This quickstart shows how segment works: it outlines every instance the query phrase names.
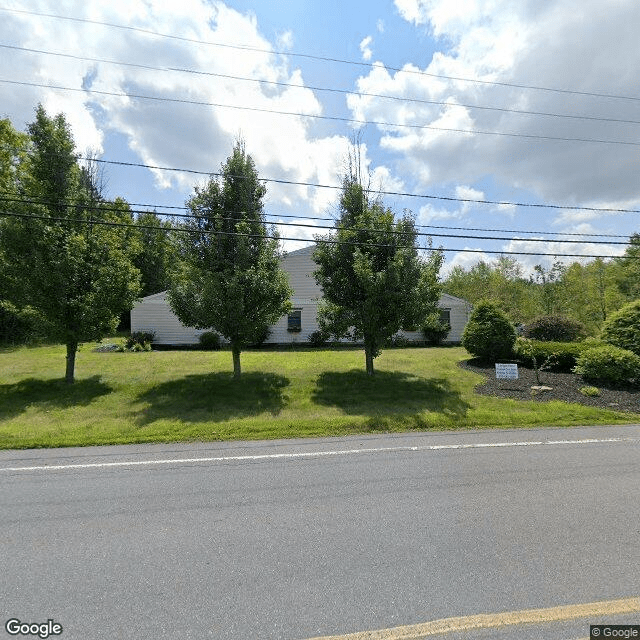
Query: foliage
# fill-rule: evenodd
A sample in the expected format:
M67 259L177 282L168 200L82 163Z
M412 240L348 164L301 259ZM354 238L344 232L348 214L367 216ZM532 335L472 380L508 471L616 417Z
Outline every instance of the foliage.
M390 337L385 345L394 348L405 348L409 346L410 342L408 338L402 334L398 333Z
M608 383L622 383L636 381L640 381L640 356L630 351L611 345L602 345L602 346L585 349L578 359L574 371L586 380Z
M0 301L0 345L7 345L30 344L38 341L46 336L47 332L42 316L34 309L30 307L26 307L19 309L7 301Z
M462 340L462 346L471 354L484 360L491 361L513 357L513 350L516 339L516 331L506 314L493 303L487 301L483 301L476 305L464 330Z
M537 341L528 339L518 338L516 341L514 350L517 357L527 366L534 366L534 359L539 367L544 366L545 369L558 372L568 372L572 371L576 364L578 358L585 348L592 346L590 343L582 343L576 342L570 343Z
M463 298L475 305L483 299L494 303L518 323L526 322L537 313L536 302L536 285L524 276L522 266L512 257L502 256L496 260L491 262L480 261L467 270L460 266L453 267L443 285L445 291L449 294Z
M292 294L286 275L280 267L278 241L274 230L266 226L262 203L267 189L259 180L256 168L242 141L237 141L230 156L222 167L222 177L218 179L212 176L203 188L196 187L194 194L186 203L196 218L188 221L178 241L179 264L173 275L168 297L171 307L183 324L201 329L214 329L230 343L233 357L234 378L241 377L240 354L243 349L265 338L265 330L291 309L289 299Z
M322 330L318 329L309 334L308 339L309 344L314 347L322 347L326 345L328 341L329 337Z
M176 254L175 241L170 230L172 224L167 221L162 221L155 212L146 212L139 215L134 222L140 247L139 252L133 260L134 264L139 270L141 274L141 297L147 296L167 290L170 285L170 271L176 260Z
M422 332L427 344L433 346L439 346L447 336L451 330L450 323L441 321L439 313L431 313L422 326Z
M614 264L619 268L616 274L616 284L620 292L628 299L632 300L640 298L640 234L634 233L630 238L630 246L627 247L623 256L614 260Z
M609 316L603 325L601 334L601 338L605 341L621 348L629 350L640 356L640 299L624 306L616 312Z
M579 391L584 395L588 397L597 397L600 395L600 391L597 387L591 386L583 386L585 387L581 387Z
M340 202L340 215L334 235L316 236L317 244L313 257L318 267L315 273L316 282L322 287L324 297L319 306L318 319L321 330L337 338L347 337L364 343L366 372L369 376L374 374L374 360L381 352L383 345L401 329L420 326L429 313L434 312L441 292L438 275L442 260L441 252L432 252L427 259L419 258L414 218L407 213L396 222L392 211L384 207L380 201L372 200L361 179L359 150L357 146L349 159L348 171L344 177Z
M21 192L39 204L23 205L15 209L32 218L12 218L4 222L0 236L6 276L6 298L19 308L30 306L42 315L49 339L62 340L67 346L67 362L65 380L69 383L74 382L75 358L79 343L98 339L114 331L121 311L131 307L139 292L139 274L130 261L137 248L135 240L126 230L132 219L127 206L121 199L109 204L95 198L96 189L86 189L87 174L82 172L77 160L73 139L64 115L59 114L51 119L40 105L36 111L35 121L28 126L30 152L20 159ZM122 224L124 228L89 223L89 220Z
M151 345L155 337L154 332L137 331L139 332L134 332L126 338L124 348L128 351L151 351Z
M215 332L211 331L203 332L199 337L199 344L201 349L210 351L217 350L221 349L221 342L219 334Z
M580 322L559 316L543 316L535 320L524 328L524 337L536 340L550 342L573 342L585 337L586 332L584 327Z

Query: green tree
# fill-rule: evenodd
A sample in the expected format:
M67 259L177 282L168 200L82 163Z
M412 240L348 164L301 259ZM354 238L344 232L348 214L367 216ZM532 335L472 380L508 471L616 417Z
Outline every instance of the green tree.
M96 340L115 330L120 310L131 307L139 291L139 273L131 264L132 239L119 227L92 223L90 221L124 223L131 217L123 200L110 205L96 201L95 194L82 185L83 174L78 162L70 129L63 114L50 118L41 105L36 110L36 120L28 126L30 152L22 161L23 181L21 191L30 203L20 209L28 218L7 218L1 238L9 284L9 300L19 307L30 305L44 317L48 337L62 341L66 346L66 382L73 383L75 375L75 362L78 346L82 341Z
M625 251L624 255L614 261L618 268L616 282L619 290L625 296L627 300L634 300L640 298L640 234L634 233L630 238L630 244Z
M211 177L204 188L196 187L195 193L186 203L196 218L187 222L178 242L179 267L173 275L168 297L172 309L185 325L203 329L213 329L231 343L235 379L241 376L240 354L244 348L258 341L268 327L289 311L292 292L286 274L280 268L278 242L274 231L266 225L263 209L263 200L266 190L260 181L252 157L246 153L244 142L236 141L232 154L222 166L222 178Z
M313 257L318 266L314 277L323 290L323 300L319 307L319 324L325 333L364 342L366 371L368 375L374 374L374 358L378 356L385 342L401 329L420 328L428 316L435 311L441 290L438 275L443 255L435 250L426 261L418 256L414 218L407 214L396 222L392 211L386 208L378 201L372 201L363 186L355 162L358 158L351 157L349 170L344 179L340 203L340 218L334 235L316 236L317 246Z
M140 295L143 297L167 290L170 285L170 274L176 259L176 252L175 239L171 230L171 222L162 220L155 212L147 212L141 214L136 218L135 225L139 240L140 250L138 254L134 259L134 264L139 270L141 274L142 290Z
M640 356L640 299L627 304L609 316L602 326L601 338L605 341L616 346L633 352Z

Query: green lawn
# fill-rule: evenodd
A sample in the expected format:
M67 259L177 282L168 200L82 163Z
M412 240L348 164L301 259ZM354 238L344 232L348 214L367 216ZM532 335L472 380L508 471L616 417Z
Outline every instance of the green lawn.
M456 362L469 356L462 348L388 349L376 361L377 373L373 379L365 376L363 352L355 350L250 351L242 354L243 376L239 382L232 381L230 352L164 351L141 353L95 353L92 345L85 345L77 356L76 385L64 385L64 348L60 346L0 350L0 448L17 448L170 441L284 438L416 430L433 430L546 425L605 424L639 422L640 415L555 402L544 403L507 400L475 395L472 390L482 377L459 368Z

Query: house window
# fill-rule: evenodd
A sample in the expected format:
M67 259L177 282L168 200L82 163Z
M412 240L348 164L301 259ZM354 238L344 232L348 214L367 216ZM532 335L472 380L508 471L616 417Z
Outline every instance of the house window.
M301 317L302 309L293 309L288 315L287 326L287 330L290 332L301 332Z
M443 308L439 309L440 318L440 322L444 324L449 324L447 325L451 326L451 319L450 314L451 310L449 309L441 309Z

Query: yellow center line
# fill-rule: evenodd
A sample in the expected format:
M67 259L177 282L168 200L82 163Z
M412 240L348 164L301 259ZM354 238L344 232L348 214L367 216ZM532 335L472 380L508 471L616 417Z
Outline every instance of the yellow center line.
M489 614L480 614L442 619L411 625L339 635L317 637L308 640L419 640L426 637L444 633L451 633L484 628L493 628L530 623L541 623L563 621L582 618L591 618L640 612L640 596L622 599L581 604Z

